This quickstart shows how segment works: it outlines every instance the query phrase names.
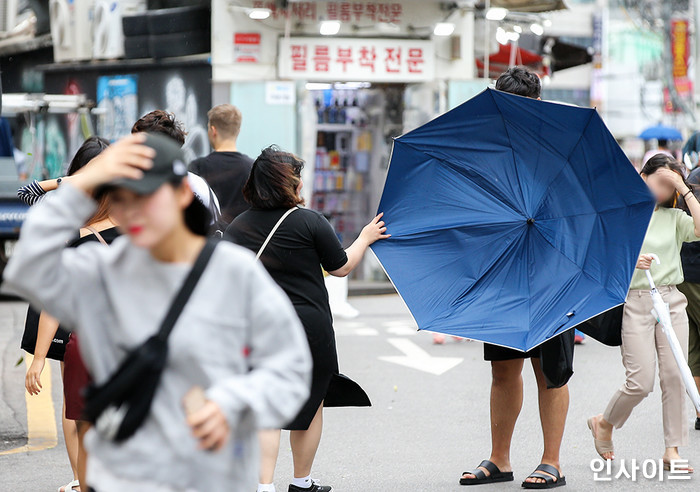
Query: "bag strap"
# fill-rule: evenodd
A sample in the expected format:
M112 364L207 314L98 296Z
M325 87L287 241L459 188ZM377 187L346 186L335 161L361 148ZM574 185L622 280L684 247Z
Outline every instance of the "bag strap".
M108 244L99 231L97 231L94 227L90 226L86 226L85 228L95 235L99 242L103 244L104 245L108 245Z
M196 286L208 263L219 241L212 240L208 240L203 247L178 293L172 302L168 312L159 329L157 336L162 340L166 340L173 328Z
M260 260L259 259L270 241L277 230L282 224L289 215L296 210L298 210L298 207L294 207L285 212L272 229L260 248L256 256L256 260Z

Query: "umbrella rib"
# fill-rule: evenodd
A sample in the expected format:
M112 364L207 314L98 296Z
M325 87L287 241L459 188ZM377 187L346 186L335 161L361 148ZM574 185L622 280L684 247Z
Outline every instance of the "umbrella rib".
M521 178L518 168L516 164L515 152L511 138L510 132L508 130L508 125L506 120L497 101L493 91L489 91L493 102L499 112L506 136L507 136L512 160L513 168L516 175L519 190L523 205L527 208L527 204L525 201L525 196L523 191L520 177ZM531 212L525 211L529 214Z
M548 244L563 257L576 267L581 273L583 275L602 287L604 290L610 294L615 295L615 293L610 291L606 286L594 278L584 270L584 268L577 263L558 248L536 227L537 232L544 240ZM590 246L590 241L586 247L586 251Z
M533 135L529 132L529 128L517 125L504 118L503 117L503 113L501 111L501 106L498 102L494 97L492 92L492 97L497 108L498 108L504 123L507 122L513 129L518 128L525 133L529 135L535 137L539 135ZM558 155L562 158L566 159L567 157L554 145L550 145L547 140L539 143L552 152ZM543 101L534 101L536 102L550 104L558 104L553 102ZM587 108L577 108L579 109L591 111L591 115L595 110ZM544 121L541 117L537 116L540 120ZM547 120L547 122L551 126L555 126L550 123ZM510 143L510 134L508 134L509 140ZM512 149L512 142L511 147Z
M476 183L468 176L461 172L459 168L449 161L417 147L411 143L402 141L401 144L411 148L415 151L423 154L430 158L437 160L460 173L463 177L471 182L481 190L490 195L493 199L506 206L520 217L522 217L522 213L512 206L507 200L506 196L498 196L488 189ZM488 182L488 178L480 174L474 169L470 167L470 170L481 177Z
M566 163L552 179L549 184L554 183L571 164L570 161L570 157L579 146L583 137L595 114L596 114L594 109L590 114L588 121L580 133L579 138L574 146L568 156L565 157ZM535 217L543 207L544 201L547 196L545 193L541 198L536 208L537 212ZM597 210L588 196L584 195L589 204L593 210ZM577 174L575 172L574 175L581 186L583 186Z

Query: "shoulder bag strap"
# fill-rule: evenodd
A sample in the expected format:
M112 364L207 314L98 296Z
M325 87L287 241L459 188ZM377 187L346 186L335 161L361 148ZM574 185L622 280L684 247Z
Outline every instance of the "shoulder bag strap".
M85 228L95 235L98 240L98 241L104 245L108 245L108 244L100 233L100 232L91 226L86 226Z
M164 340L168 337L190 297L206 267L219 241L212 240L208 240L202 249L193 266L173 301L166 316L161 324L158 334L158 337Z
M298 209L298 207L294 207L285 212L272 229L271 231L260 248L256 256L256 259L259 259L270 241L277 230L282 224L287 217L293 212Z

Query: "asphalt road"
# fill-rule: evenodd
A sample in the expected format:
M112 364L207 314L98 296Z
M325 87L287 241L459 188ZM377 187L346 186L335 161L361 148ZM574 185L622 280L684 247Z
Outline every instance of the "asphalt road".
M325 413L325 428L313 475L339 492L381 491L464 491L457 483L461 472L475 466L489 454L488 409L490 366L482 360L481 343L448 341L444 346L433 345L431 334L418 332L400 299L394 295L351 298L361 314L357 319L336 321L341 371L361 383L372 399L372 408L328 409ZM623 379L619 350L590 341L576 350L575 374L570 384L571 403L561 458L568 485L562 490L577 491L602 490L643 490L657 488L668 490L697 490L696 480L671 480L667 472L660 481L647 462L647 479L639 469L635 481L623 475L619 479L620 463L613 465L611 481L595 481L590 461L597 458L585 418L601 411ZM22 354L18 347L23 320L21 303L2 303L0 311L0 489L16 492L53 491L71 477L59 427L58 446L51 449L2 455L2 451L24 445L27 437L27 419L23 386L24 366L14 366ZM629 472L633 459L639 464L662 457L663 447L659 386L635 411L626 426L615 434L616 455ZM513 441L512 458L516 481L512 483L479 487L475 490L520 490L520 482L538 465L542 444L534 378L528 365L524 370L525 400ZM286 491L291 474L291 454L284 439L277 472L277 491ZM680 451L695 466L700 468L700 431L691 430L690 445ZM53 396L56 415L60 405L59 367L53 365ZM693 416L689 401L689 419Z

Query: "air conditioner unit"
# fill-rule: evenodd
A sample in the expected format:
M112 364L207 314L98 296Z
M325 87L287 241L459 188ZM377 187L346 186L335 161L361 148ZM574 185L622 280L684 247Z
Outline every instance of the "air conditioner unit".
M88 60L92 58L92 40L94 9L94 0L50 0L49 6L51 29L54 48L54 62Z
M19 0L2 0L0 3L0 35L10 31L16 26Z

